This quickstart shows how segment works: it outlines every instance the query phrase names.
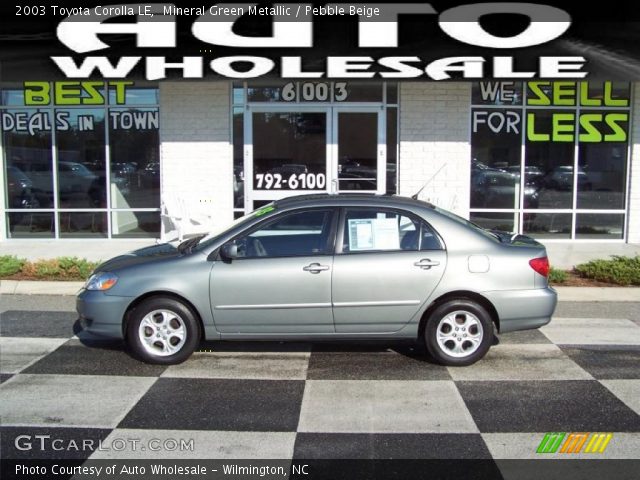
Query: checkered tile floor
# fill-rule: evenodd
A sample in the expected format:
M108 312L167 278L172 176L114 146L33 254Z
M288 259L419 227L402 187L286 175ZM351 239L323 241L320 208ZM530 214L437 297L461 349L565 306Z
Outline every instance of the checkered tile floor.
M553 322L542 330L505 334L482 362L467 368L447 368L430 363L417 345L237 343L209 342L185 364L169 367L144 365L125 354L122 344L74 336L75 314L71 311L36 310L24 302L1 315L0 408L3 458L39 457L86 458L90 452L18 452L13 439L20 434L49 434L54 438L103 440L108 446L110 439L193 438L195 450L178 454L179 458L381 458L461 458L478 459L532 458L544 432L615 432L604 458L637 458L640 450L640 310L638 303L615 308L616 319L604 303L571 319L572 305L561 305ZM136 451L95 451L90 458L168 458L167 452Z

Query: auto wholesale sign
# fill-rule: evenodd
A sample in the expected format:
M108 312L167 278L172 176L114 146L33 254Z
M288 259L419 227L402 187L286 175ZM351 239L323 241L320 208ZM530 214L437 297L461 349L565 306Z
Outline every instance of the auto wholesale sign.
M489 3L464 5L437 12L431 4L402 4L385 4L375 8L344 4L336 4L315 8L308 4L290 6L278 4L270 8L262 8L249 4L219 4L211 7L179 8L172 4L132 5L109 8L102 7L67 10L70 15L58 24L57 39L75 53L88 55L79 61L70 56L51 56L52 60L67 77L87 78L97 72L111 78L124 78L137 66L143 62L147 81L165 79L169 70L180 71L184 78L202 78L207 70L228 78L257 78L279 70L281 78L383 78L390 79L426 77L435 80L451 80L453 72L459 72L463 78L482 78L488 76L507 78L526 78L536 76L547 78L587 76L583 68L586 59L580 56L541 56L537 71L515 71L513 57L502 55L489 58L481 56L459 56L442 58L426 63L418 56L327 56L324 68L308 70L302 67L303 55L286 55L275 59L253 55L232 55L209 59L202 56L185 56L175 62L164 56L123 56L112 62L108 57L93 55L110 47L99 38L100 34L132 34L136 36L138 46L148 48L178 48L176 16L197 14L190 33L198 40L213 47L310 49L314 47L313 31L314 21L318 16L333 17L349 16L357 17L358 47L389 50L398 47L399 18L403 14L416 14L434 18L442 34L465 44L499 51L541 45L560 37L571 26L571 17L567 12L547 5L522 3ZM480 23L481 17L494 14L514 14L527 16L530 24L520 33L506 37L499 37L488 32ZM272 18L272 32L270 36L252 37L239 34L234 31L237 22L245 15ZM137 17L135 23L104 23L124 15ZM244 63L245 69L237 68Z
M32 31L5 35L6 40L18 42L30 35L53 39L55 43L40 51L40 60L46 60L50 72L62 78L86 79L91 78L122 79L134 76L148 80L215 78L244 79L270 78L297 79L475 80L484 78L505 79L581 79L606 69L610 77L617 69L632 70L628 59L605 55L607 32L620 32L620 26L585 27L584 10L577 12L575 6L560 7L544 3L506 2L466 3L421 2L417 3L336 3L317 5L309 3L217 3L185 7L169 3L102 5L89 6L21 5L2 8L16 19L16 24L7 26L9 32L23 26ZM599 37L596 48L579 48L596 31ZM20 69L24 61L7 55ZM624 15L624 9L617 8L615 18ZM616 61L616 68L604 64Z

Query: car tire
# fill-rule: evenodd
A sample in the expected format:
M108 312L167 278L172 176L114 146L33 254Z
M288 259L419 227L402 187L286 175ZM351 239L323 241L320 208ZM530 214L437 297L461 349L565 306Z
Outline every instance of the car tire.
M126 333L127 344L135 356L148 363L154 364L171 365L182 363L190 356L199 344L200 340L200 328L198 319L192 309L179 300L166 297L152 297L141 302L131 313L127 324Z
M448 366L465 366L473 364L485 356L493 341L493 326L491 317L485 308L479 304L469 299L448 300L436 307L428 319L424 333L424 339L428 352L438 363Z

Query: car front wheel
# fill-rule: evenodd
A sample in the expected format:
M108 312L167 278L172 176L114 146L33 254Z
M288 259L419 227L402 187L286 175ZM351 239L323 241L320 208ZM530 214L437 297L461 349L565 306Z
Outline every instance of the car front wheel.
M473 364L485 356L493 341L493 327L491 317L484 307L470 300L462 299L448 301L437 307L430 316L425 329L424 338L427 350L439 363L449 366L465 366Z
M183 362L190 356L199 343L200 339L198 322L192 310L181 302L172 298L154 297L145 300L133 310L127 325L127 341L134 354L147 363L171 365Z

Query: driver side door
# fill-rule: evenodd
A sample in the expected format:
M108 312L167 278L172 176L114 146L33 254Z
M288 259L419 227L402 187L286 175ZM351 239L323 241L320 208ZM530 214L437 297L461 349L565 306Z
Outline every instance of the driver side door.
M284 213L233 239L238 249L238 257L230 261L216 260L212 269L210 281L210 295L215 324L218 331L227 337L246 334L275 334L334 333L331 299L331 282L337 213L332 208L317 208Z

